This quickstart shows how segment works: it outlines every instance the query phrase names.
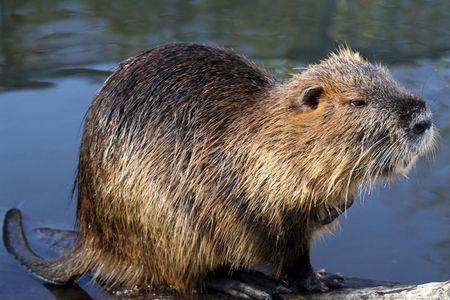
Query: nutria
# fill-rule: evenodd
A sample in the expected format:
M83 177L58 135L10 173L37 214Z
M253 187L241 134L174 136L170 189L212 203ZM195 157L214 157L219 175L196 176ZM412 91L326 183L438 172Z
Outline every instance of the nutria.
M73 250L54 260L43 260L30 250L23 233L19 210L11 210L5 218L4 239L7 249L30 271L46 281L57 284L70 283L88 271L106 287L145 285L171 285L185 296L194 288L210 285L239 297L268 298L273 291L263 287L236 284L231 276L228 284L219 285L211 274L225 268L230 272L251 269L261 264L270 264L275 276L294 286L323 291L328 289L311 267L308 250L313 237L328 224L334 225L336 217L351 204L360 186L370 184L377 178L391 178L407 173L417 157L425 153L433 144L434 134L430 111L423 100L399 85L384 67L369 63L356 52L343 47L316 65L312 65L283 82L249 60L228 50L205 45L178 43L155 48L123 62L106 81L90 106L85 119L76 180L78 240Z

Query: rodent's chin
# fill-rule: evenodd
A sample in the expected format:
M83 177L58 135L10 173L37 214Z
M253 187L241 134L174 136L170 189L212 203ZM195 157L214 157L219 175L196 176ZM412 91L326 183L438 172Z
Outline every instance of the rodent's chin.
M388 178L392 178L400 176L407 176L407 175L416 162L418 158L424 155L430 151L434 145L436 131L433 125L423 136L418 139L412 141L412 143L405 147L409 150L404 152L409 154L405 157L404 157L391 166L387 168L382 177Z
M379 174L380 179L381 178L388 179L393 179L397 177L406 176L414 165L418 157L414 157L414 158L406 160L402 160L393 165L386 166Z
M426 154L434 146L435 133L433 126L421 139L415 141L410 145L406 148L410 148L405 152L410 154L402 159L401 159L394 164L386 168L384 172L382 172L381 177L388 178L393 178L401 176L406 176L412 168L418 159L420 157Z
M393 177L402 176L406 176L414 165L417 160L417 156L414 156L414 157L408 160L405 160L398 163L393 170L392 178Z

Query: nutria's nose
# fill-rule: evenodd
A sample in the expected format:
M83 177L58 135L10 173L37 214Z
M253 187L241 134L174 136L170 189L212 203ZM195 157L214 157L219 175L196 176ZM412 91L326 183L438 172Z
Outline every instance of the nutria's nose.
M420 135L422 134L431 127L432 123L431 119L429 118L426 119L421 121L414 124L412 128L413 132L418 135Z

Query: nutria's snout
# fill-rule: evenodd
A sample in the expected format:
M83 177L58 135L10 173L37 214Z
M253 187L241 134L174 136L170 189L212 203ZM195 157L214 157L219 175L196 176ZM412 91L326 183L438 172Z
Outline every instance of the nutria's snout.
M435 128L433 124L432 115L431 111L425 102L420 99L415 99L414 101L410 101L410 106L404 113L408 115L409 121L405 129L407 138L404 144L404 151L396 151L399 158L396 165L393 170L394 171L392 175L406 175L419 157L424 155L431 150L434 144L436 132Z
M431 118L426 117L422 117L417 121L415 121L412 126L412 132L418 136L422 136L427 130L431 128L432 124L432 122Z
M411 134L413 138L423 138L423 136L428 130L432 128L432 114L430 110L425 101L419 98L409 99L406 104L408 106L404 108L404 113L409 120L409 124L407 124L407 130ZM427 133L430 134L430 132Z
M408 125L406 130L413 145L413 152L416 152L417 156L427 152L433 141L435 132L433 124L432 115L431 111L423 100L419 100L419 102L416 101L416 112L410 116L410 121Z
M428 152L429 148L433 145L433 141L435 138L435 128L433 124L432 115L431 111L427 107L426 111L422 113L412 120L411 125L411 131L414 139L415 139L417 147L417 152L420 154Z

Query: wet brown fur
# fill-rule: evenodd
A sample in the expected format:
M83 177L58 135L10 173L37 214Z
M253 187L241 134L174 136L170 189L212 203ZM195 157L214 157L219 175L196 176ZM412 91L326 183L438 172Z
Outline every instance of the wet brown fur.
M279 82L270 74L247 59L228 50L195 44L173 44L156 48L123 62L103 85L89 109L84 125L77 179L79 241L77 247L65 257L73 257L66 265L72 274L82 274L92 269L95 277L107 286L151 284L170 284L184 294L200 286L209 273L224 265L234 268L251 268L263 263L270 263L278 276L306 248L320 227L313 217L354 197L359 185L380 175L377 164L371 173L366 172L375 159L373 155L364 155L384 131L392 127L382 144L387 147L396 139L397 118L393 109L388 116L375 118L347 104L354 99L380 97L416 97L398 85L384 68L370 64L353 51L344 47L320 63L294 75L287 82ZM318 84L325 88L315 109L295 104L304 89Z

